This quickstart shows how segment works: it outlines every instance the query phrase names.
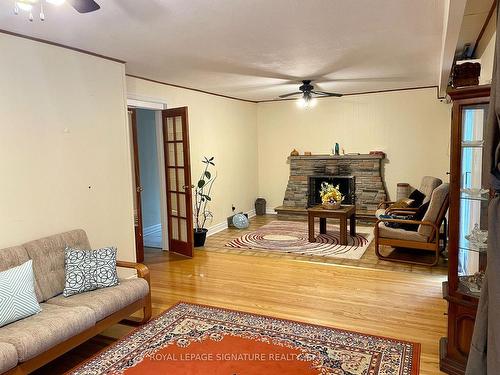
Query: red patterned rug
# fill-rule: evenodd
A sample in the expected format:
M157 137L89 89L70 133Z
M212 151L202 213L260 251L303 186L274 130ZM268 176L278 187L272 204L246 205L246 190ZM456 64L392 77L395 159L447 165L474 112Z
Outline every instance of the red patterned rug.
M339 226L330 224L327 224L327 234L319 234L319 223L316 223L316 242L308 242L308 224L305 222L279 221L274 221L231 241L225 245L228 247L261 250L310 256L329 257L351 259L360 259L367 249L374 237L372 227L366 227L358 226L356 236L350 236L348 232L347 241L348 245L340 245L340 237Z
M179 303L67 374L73 375L136 374L165 374L258 375L294 374L329 375L417 375L419 371L419 344L325 327L213 307L183 303Z

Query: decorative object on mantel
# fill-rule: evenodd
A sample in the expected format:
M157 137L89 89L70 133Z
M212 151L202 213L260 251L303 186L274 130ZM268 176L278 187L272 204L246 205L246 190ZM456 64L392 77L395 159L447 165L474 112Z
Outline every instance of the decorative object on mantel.
M293 149L290 154L290 156L299 156L299 152L295 149Z
M313 154L309 151L305 151L304 154L304 156L310 156Z
M342 148L342 155L343 155L347 154L345 152L345 150L346 149Z
M369 155L379 155L385 158L386 155L385 152L381 151L371 151L370 150Z
M199 247L204 246L208 229L204 228L207 220L211 220L213 217L212 213L206 208L211 199L210 195L212 190L213 184L217 176L212 174L209 170L209 166L215 166L213 155L211 158L204 157L202 161L205 165L205 167L195 188L194 211L195 222L194 235L194 247Z
M341 204L344 199L339 189L339 185L335 186L326 182L321 183L320 195L322 200L323 206L328 209L336 209L340 208Z
M339 149L339 143L335 143L333 151L333 154L338 156L339 154L340 156Z

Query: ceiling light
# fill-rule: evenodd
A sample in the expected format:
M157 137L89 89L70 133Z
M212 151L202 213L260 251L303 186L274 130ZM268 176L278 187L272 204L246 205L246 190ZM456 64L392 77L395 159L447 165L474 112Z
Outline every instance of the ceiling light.
M33 6L32 4L25 2L21 1L17 1L16 4L16 8L17 8L24 11L29 12L32 10Z
M298 99L297 104L300 108L304 108L306 109L314 107L317 103L317 99L312 97L310 94L304 93L304 95L300 98Z
M53 5L57 5L57 6L61 5L66 1L64 0L46 0L47 3L49 3Z

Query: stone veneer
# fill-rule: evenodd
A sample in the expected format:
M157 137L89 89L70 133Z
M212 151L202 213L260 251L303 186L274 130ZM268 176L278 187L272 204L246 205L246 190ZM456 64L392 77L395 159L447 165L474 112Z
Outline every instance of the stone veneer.
M340 176L355 176L355 184L356 204L357 210L372 211L376 210L379 203L386 200L387 195L385 185L382 176L382 162L385 156L379 155L313 155L309 156L289 156L290 168L290 175L283 203L283 207L307 208L308 198L308 182L309 176L323 175Z

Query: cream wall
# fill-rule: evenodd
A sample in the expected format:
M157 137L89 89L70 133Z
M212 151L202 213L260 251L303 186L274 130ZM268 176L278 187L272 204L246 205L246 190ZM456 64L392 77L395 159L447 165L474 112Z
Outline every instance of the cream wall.
M431 175L447 180L446 173L449 169L449 149L451 105L443 103L437 100L435 88L348 96L340 98L326 98L318 100L317 106L310 110L299 109L294 101L258 103L259 195L267 199L269 208L282 205L289 174L289 165L286 158L294 147L302 154L306 151L310 151L314 154L329 154L335 141L347 152L367 153L372 150L381 150L387 153L387 160L384 166L385 179L390 197L395 199L397 182L406 182L418 187L422 176Z
M224 98L126 76L128 97L149 100L154 100L167 103L168 108L172 108L184 106L188 106L190 152L193 184L197 181L201 173L203 166L201 162L203 156L215 156L217 176L213 189L213 198L210 207L214 215L212 222L206 226L211 227L226 222L226 217L232 214L231 207L234 204L238 211L246 212L253 209L258 190L257 127L257 104Z
M76 228L85 229L93 246L117 245L120 259L135 260L132 201L131 166L129 155L129 137L126 124L124 66L118 63L21 38L0 34L0 174L2 178L0 189L0 248L14 245L44 236Z

